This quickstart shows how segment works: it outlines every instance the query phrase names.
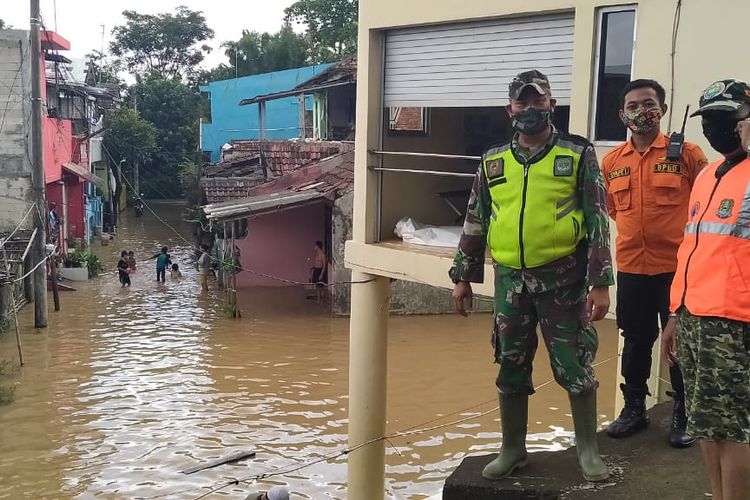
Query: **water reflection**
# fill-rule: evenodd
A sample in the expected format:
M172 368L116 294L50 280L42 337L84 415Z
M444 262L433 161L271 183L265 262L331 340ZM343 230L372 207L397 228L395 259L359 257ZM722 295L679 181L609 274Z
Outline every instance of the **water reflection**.
M62 297L62 313L50 313L50 328L34 333L32 307L25 308L22 315L27 364L14 380L18 383L15 404L0 409L0 498L145 498L162 495L173 498L193 498L208 491L201 487L282 468L288 470L311 459L338 452L346 446L347 410L348 319L329 317L299 289L244 290L239 297L243 318L238 321L223 318L220 293L200 294L190 246L147 214L141 219L126 219L119 236L110 246L96 248L110 271ZM495 406L494 375L488 339L489 317L395 317L390 320L388 433L473 417ZM480 418L416 435L391 439L388 444L387 497L400 499L438 498L443 480L466 455L496 451L500 438L497 414L492 412ZM531 398L529 449L560 449L571 444L571 422L565 393L552 383ZM343 457L262 481L254 486L288 485L298 498L346 499L346 465ZM182 280L156 284L153 261L143 260L166 244L185 275ZM178 471L239 449L256 449L256 458L186 476ZM140 262L131 289L120 289L114 269L120 249L133 250ZM600 412L612 416L615 361L599 368L601 383ZM187 236L189 228L179 224L179 205L161 204L154 207ZM603 332L599 359L611 357L616 348L617 339L611 326ZM539 384L552 378L545 353L539 352L534 380ZM254 487L246 484L224 488L215 498L240 498ZM12 335L0 339L0 360L13 358L15 350Z

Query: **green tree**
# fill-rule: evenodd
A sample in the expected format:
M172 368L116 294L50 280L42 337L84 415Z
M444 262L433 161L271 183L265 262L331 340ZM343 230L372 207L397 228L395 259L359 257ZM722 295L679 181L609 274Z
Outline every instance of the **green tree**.
M179 179L180 164L195 159L197 147L199 118L201 111L201 97L196 91L179 80L161 78L156 75L151 75L139 80L130 90L129 98L144 119L154 126L156 133L156 143L158 147L143 165L141 178L149 180L140 184L147 197L176 197L184 195Z
M285 20L293 21L306 25L306 33L311 45L312 63L336 62L347 56L356 55L358 0L299 0L285 9Z
M110 44L111 53L120 58L127 69L135 74L156 74L163 78L189 77L196 72L197 65L203 61L205 54L211 51L210 46L197 44L213 37L215 33L208 26L202 12L189 10L186 6L178 6L175 13L163 13L155 15L141 14L128 9L122 13L126 20L125 25L115 27L112 32L114 39Z
M105 116L104 123L104 146L113 156L114 161L125 159L128 164L143 163L150 159L151 154L156 150L157 142L157 130L155 126L147 121L133 108L122 107Z
M6 23L3 19L0 19L0 29L11 29L12 27Z
M243 30L242 37L236 41L223 42L222 46L228 59L229 64L221 64L215 68L201 73L197 79L198 83L202 84L207 82L251 75L300 67L308 64L310 57L309 44L305 36L294 32L291 24L285 23L279 31L274 34Z
M156 150L157 142L157 132L154 126L142 118L138 112L131 108L124 107L105 115L104 124L104 149L112 155L108 164L111 169L117 169L118 165L122 165L124 176L128 179L132 179L134 164L142 165L149 161L152 153ZM115 200L119 199L119 195L122 189L118 176L114 174L115 182ZM121 164L121 160L126 160Z

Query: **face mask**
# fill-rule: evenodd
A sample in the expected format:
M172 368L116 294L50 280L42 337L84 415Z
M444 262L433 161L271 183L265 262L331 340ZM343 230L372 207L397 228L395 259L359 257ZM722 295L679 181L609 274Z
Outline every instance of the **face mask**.
M635 134L644 134L653 130L654 128L659 126L659 122L662 116L662 111L658 108L653 108L645 109L640 107L633 112L623 112L622 122Z
M737 151L741 146L741 140L735 129L737 125L737 120L729 119L715 119L709 120L703 119L702 126L704 135L714 149L718 152L724 154L728 154Z
M551 122L552 110L541 110L533 107L529 107L519 113L512 115L512 127L520 133L533 135L543 131Z

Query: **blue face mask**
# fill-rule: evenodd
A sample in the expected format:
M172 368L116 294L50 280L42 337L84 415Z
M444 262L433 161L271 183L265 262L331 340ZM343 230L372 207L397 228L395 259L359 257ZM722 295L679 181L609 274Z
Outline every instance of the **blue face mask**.
M512 126L517 132L532 135L542 132L551 122L552 110L543 110L533 107L529 107L524 110L516 114L512 115Z

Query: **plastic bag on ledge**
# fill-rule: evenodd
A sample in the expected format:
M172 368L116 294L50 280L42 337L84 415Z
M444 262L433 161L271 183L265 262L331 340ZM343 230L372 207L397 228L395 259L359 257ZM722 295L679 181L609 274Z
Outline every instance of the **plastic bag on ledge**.
M416 220L409 217L405 217L397 222L394 232L399 237L406 243L429 246L455 248L458 246L462 230L462 226L436 226L426 225Z

